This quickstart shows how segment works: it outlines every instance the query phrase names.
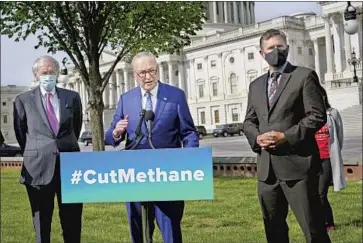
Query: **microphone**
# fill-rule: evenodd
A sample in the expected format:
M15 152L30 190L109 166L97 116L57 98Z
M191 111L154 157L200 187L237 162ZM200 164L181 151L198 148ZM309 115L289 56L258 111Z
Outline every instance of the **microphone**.
M137 127L135 131L136 138L137 137L139 137L141 133L141 129L142 123L144 119L146 112L145 108L144 110L143 108L140 112L140 119Z
M153 150L154 149L155 149L153 145L151 140L152 138L152 123L155 117L155 115L153 111L151 110L147 110L145 114L145 121L147 122L148 136L148 140L149 144Z
M135 138L133 142L126 147L122 149L121 150L121 151L129 149L133 149L137 146L138 146L141 141L141 140L143 136L139 136L143 134L141 134L141 129L142 123L144 119L146 112L146 110L144 109L140 111L140 117L139 122L135 131ZM135 142L137 143L134 143Z

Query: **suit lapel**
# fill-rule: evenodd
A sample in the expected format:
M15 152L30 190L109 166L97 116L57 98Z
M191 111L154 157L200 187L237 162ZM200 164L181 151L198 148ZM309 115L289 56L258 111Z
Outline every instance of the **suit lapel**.
M59 113L60 111L59 125L58 134L62 127L61 127L65 120L66 120L65 113L66 115L65 111L67 104L67 99L66 94L62 89L56 88L57 95L59 100Z
M262 106L264 114L267 114L268 112L268 105L267 88L268 79L269 75L267 74L264 75L266 76L262 76L262 80L261 85L262 85L261 90L263 90L264 91L262 95Z
M52 135L53 133L53 132L50 126L45 110L43 105L42 98L39 86L38 88L35 88L32 93L32 98L34 102L37 109L38 110L41 117L44 121L46 124L48 128Z
M291 75L290 73L282 73L281 76L278 86L278 87L272 101L272 104L269 110L269 114L271 114L272 111L276 105L276 104L282 93L287 84L290 79Z
M160 120L160 117L163 111L168 100L167 93L165 89L165 85L160 82L159 81L159 86L157 96L157 105L155 111L155 119L152 127L154 128Z

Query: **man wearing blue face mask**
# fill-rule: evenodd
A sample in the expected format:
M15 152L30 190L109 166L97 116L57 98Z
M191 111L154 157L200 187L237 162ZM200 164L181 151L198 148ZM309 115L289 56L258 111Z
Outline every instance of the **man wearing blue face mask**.
M65 204L61 203L61 190L59 156L59 152L73 152L80 151L78 140L82 125L82 106L80 97L78 93L73 91L56 87L57 79L59 72L59 63L53 58L49 56L42 56L35 61L33 67L33 72L35 79L39 82L39 86L16 97L14 103L14 128L17 140L23 152L23 164L20 179L20 183L25 185L30 203L37 243L50 243L51 224L54 206L54 199L56 194L58 203L60 220L63 232L64 242L80 243L81 239L81 223L83 204Z
M260 39L260 53L269 66L269 71L255 80L250 84L247 110L243 128L247 139L253 151L257 153L258 196L262 211L267 242L289 243L288 228L286 221L289 204L292 209L308 243L323 243L331 242L326 230L322 204L319 197L318 188L318 180L321 169L320 154L315 138L315 133L325 124L327 119L325 106L317 74L312 70L307 68L294 66L287 61L289 47L284 32L272 29L265 32Z

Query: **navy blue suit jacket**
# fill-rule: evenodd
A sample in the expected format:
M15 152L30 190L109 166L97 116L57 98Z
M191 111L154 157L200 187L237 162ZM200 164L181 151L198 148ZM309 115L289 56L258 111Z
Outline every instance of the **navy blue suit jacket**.
M155 118L152 124L152 142L155 148L169 148L192 147L199 147L199 137L192 118L190 112L185 94L181 89L159 82L157 97L157 105L155 111ZM113 120L110 127L105 134L105 144L114 146L115 147L126 138L126 147L135 139L135 133L140 117L140 112L142 108L141 97L141 87L136 87L120 96ZM125 115L128 115L129 123L126 132L119 141L115 141L112 135L112 133L118 121L124 119ZM148 131L145 122L143 122L142 127L142 132L144 136L137 149L151 149L147 140Z

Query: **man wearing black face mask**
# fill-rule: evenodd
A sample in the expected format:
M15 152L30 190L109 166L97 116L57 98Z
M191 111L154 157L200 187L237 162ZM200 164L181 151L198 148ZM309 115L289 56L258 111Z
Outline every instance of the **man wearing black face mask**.
M314 138L315 134L326 122L326 110L317 74L311 69L291 65L287 60L289 47L287 43L285 34L280 31L272 29L264 33L260 40L260 53L269 65L269 72L263 75L250 84L246 117L244 123L244 131L252 149L257 155L258 196L262 210L267 242L289 243L288 230L286 220L289 204L292 209L308 243L321 243L330 242L325 226L323 211L318 192L318 176L321 170L318 147Z

